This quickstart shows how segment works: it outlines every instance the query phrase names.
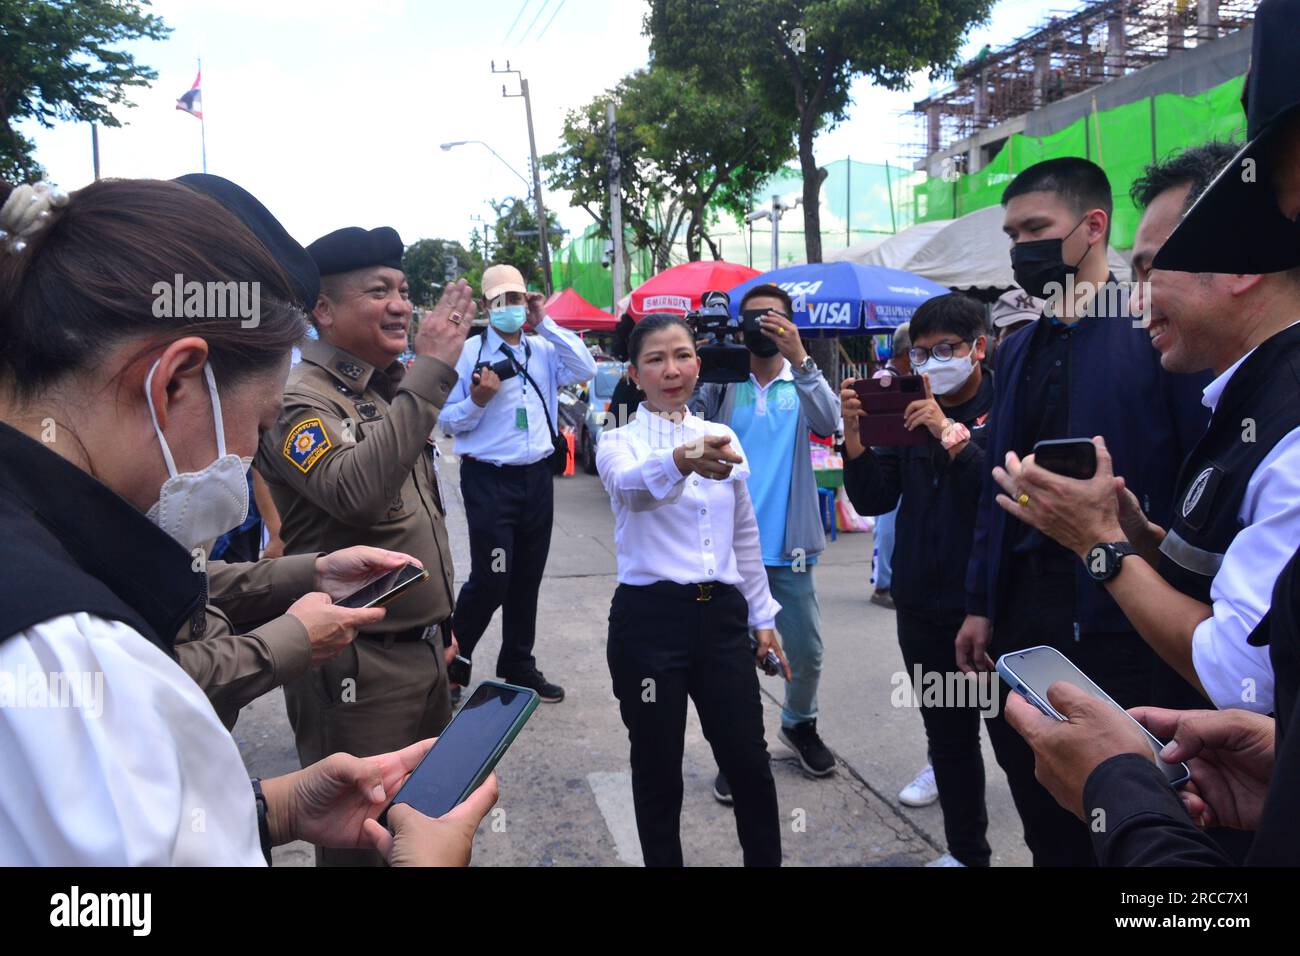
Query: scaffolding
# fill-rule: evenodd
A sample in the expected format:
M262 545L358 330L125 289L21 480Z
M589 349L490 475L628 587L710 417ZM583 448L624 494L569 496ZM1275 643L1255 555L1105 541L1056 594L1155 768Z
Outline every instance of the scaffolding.
M1257 0L1098 0L1073 11L1054 14L1046 24L997 51L987 48L954 71L952 87L913 105L922 126L925 145L917 145L909 158L920 159L948 149L961 140L1057 101L1094 88L1188 49L1224 37L1252 23Z

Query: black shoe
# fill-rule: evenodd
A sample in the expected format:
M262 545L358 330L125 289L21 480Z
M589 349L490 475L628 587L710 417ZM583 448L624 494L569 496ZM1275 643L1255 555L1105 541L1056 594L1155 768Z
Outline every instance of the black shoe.
M792 727L782 727L779 736L796 754L803 768L807 774L818 777L825 776L833 772L835 768L835 757L825 745L817 733L815 719L797 724Z
M553 703L563 701L565 696L564 688L545 680L543 673L535 668L531 672L511 677L501 677L508 683L535 690L543 702Z
M729 806L733 804L733 797L729 783L723 773L719 772L716 777L713 788L713 794L716 800L721 803Z

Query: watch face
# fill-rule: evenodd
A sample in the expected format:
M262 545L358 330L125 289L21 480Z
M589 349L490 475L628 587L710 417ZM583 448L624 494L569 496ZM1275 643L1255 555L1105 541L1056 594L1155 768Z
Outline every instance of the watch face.
M1096 580L1105 581L1112 577L1117 573L1122 556L1110 545L1100 544L1093 547L1087 554L1086 565L1089 574Z

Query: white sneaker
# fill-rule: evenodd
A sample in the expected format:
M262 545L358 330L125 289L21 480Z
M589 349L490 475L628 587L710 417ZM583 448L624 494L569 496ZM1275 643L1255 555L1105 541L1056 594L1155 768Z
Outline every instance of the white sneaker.
M959 861L949 853L945 852L942 856L926 864L925 868L938 867L952 867L965 868L965 865Z
M927 764L918 774L915 779L899 792L898 798L904 805L912 807L923 807L936 803L939 795L932 765Z

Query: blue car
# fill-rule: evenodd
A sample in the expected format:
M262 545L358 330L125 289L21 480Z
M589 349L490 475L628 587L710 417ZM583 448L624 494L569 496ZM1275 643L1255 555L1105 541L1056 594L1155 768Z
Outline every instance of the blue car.
M596 451L600 435L605 427L617 427L618 423L611 420L607 414L615 387L623 375L625 364L617 362L598 362L596 375L585 387L587 408L579 434L575 451L587 474L597 474Z

